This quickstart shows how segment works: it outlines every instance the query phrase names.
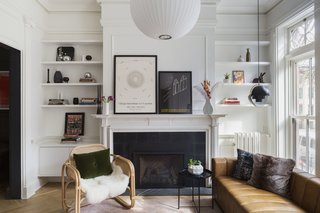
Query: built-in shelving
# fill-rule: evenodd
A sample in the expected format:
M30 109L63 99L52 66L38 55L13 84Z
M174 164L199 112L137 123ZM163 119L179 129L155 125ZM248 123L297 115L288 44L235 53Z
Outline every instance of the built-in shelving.
M41 64L44 65L102 65L103 62L101 61L42 61Z
M258 46L258 41L241 41L229 40L231 41L225 40L219 40L215 41L216 46L217 45L236 46ZM262 46L266 46L270 45L270 41L259 41L259 45Z
M102 40L42 40L42 43L53 44L58 44L56 45L64 44L68 44L72 45L79 44L89 44L91 45L96 43L97 44L102 44Z
M42 108L95 108L98 106L94 105L84 105L78 104L80 105L74 105L71 104L67 105L41 105Z
M52 87L67 86L72 86L70 87L75 86L95 86L102 85L102 83L42 83L41 86L48 87Z
M270 62L238 62L222 61L216 61L216 65L234 66L258 66L256 65L265 66L269 66L270 64Z
M248 86L254 86L259 84L257 83L244 83L240 84L232 83L224 83L221 85L226 86L237 86L241 87L242 86L246 86L250 87ZM260 83L261 86L269 86L272 84L268 83Z

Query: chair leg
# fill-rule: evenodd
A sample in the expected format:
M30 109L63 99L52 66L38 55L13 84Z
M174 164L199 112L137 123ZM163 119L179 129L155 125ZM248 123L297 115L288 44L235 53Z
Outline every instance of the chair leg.
M126 208L129 209L133 208L135 204L135 198L132 199L130 198L131 203L127 202L120 197L119 196L117 197L113 198L120 204Z

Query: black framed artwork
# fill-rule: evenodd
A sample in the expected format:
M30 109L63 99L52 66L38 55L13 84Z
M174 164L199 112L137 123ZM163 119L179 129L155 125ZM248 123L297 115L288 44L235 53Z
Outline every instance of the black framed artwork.
M160 71L159 74L159 114L192 114L192 71Z
M157 85L157 55L114 55L114 95L115 99L114 104L114 114L153 114L157 113L157 95L156 91Z
M85 113L80 113L76 112L78 113L66 113L65 116L65 135L84 135L84 129Z

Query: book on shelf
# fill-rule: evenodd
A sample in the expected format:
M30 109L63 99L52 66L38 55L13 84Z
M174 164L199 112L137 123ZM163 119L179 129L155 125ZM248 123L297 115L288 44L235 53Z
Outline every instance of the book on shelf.
M49 99L48 105L64 105L69 104L68 100L64 99Z
M222 104L233 105L240 104L240 100L236 98L225 98L224 100L223 98Z
M96 102L96 98L81 98L79 104L86 105L95 105L97 101Z
M75 134L64 134L64 138L61 139L61 143L69 143L73 144L71 143L76 143L80 141L80 139L79 135Z

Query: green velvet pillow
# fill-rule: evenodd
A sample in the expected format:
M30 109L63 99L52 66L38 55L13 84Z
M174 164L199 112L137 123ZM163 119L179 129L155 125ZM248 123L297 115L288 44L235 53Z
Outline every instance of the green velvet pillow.
M76 168L80 171L81 178L85 179L94 178L98 176L107 175L111 174L112 172L112 167L110 161L110 151L111 150L108 149L104 150L81 154L74 154L73 156L76 164Z

